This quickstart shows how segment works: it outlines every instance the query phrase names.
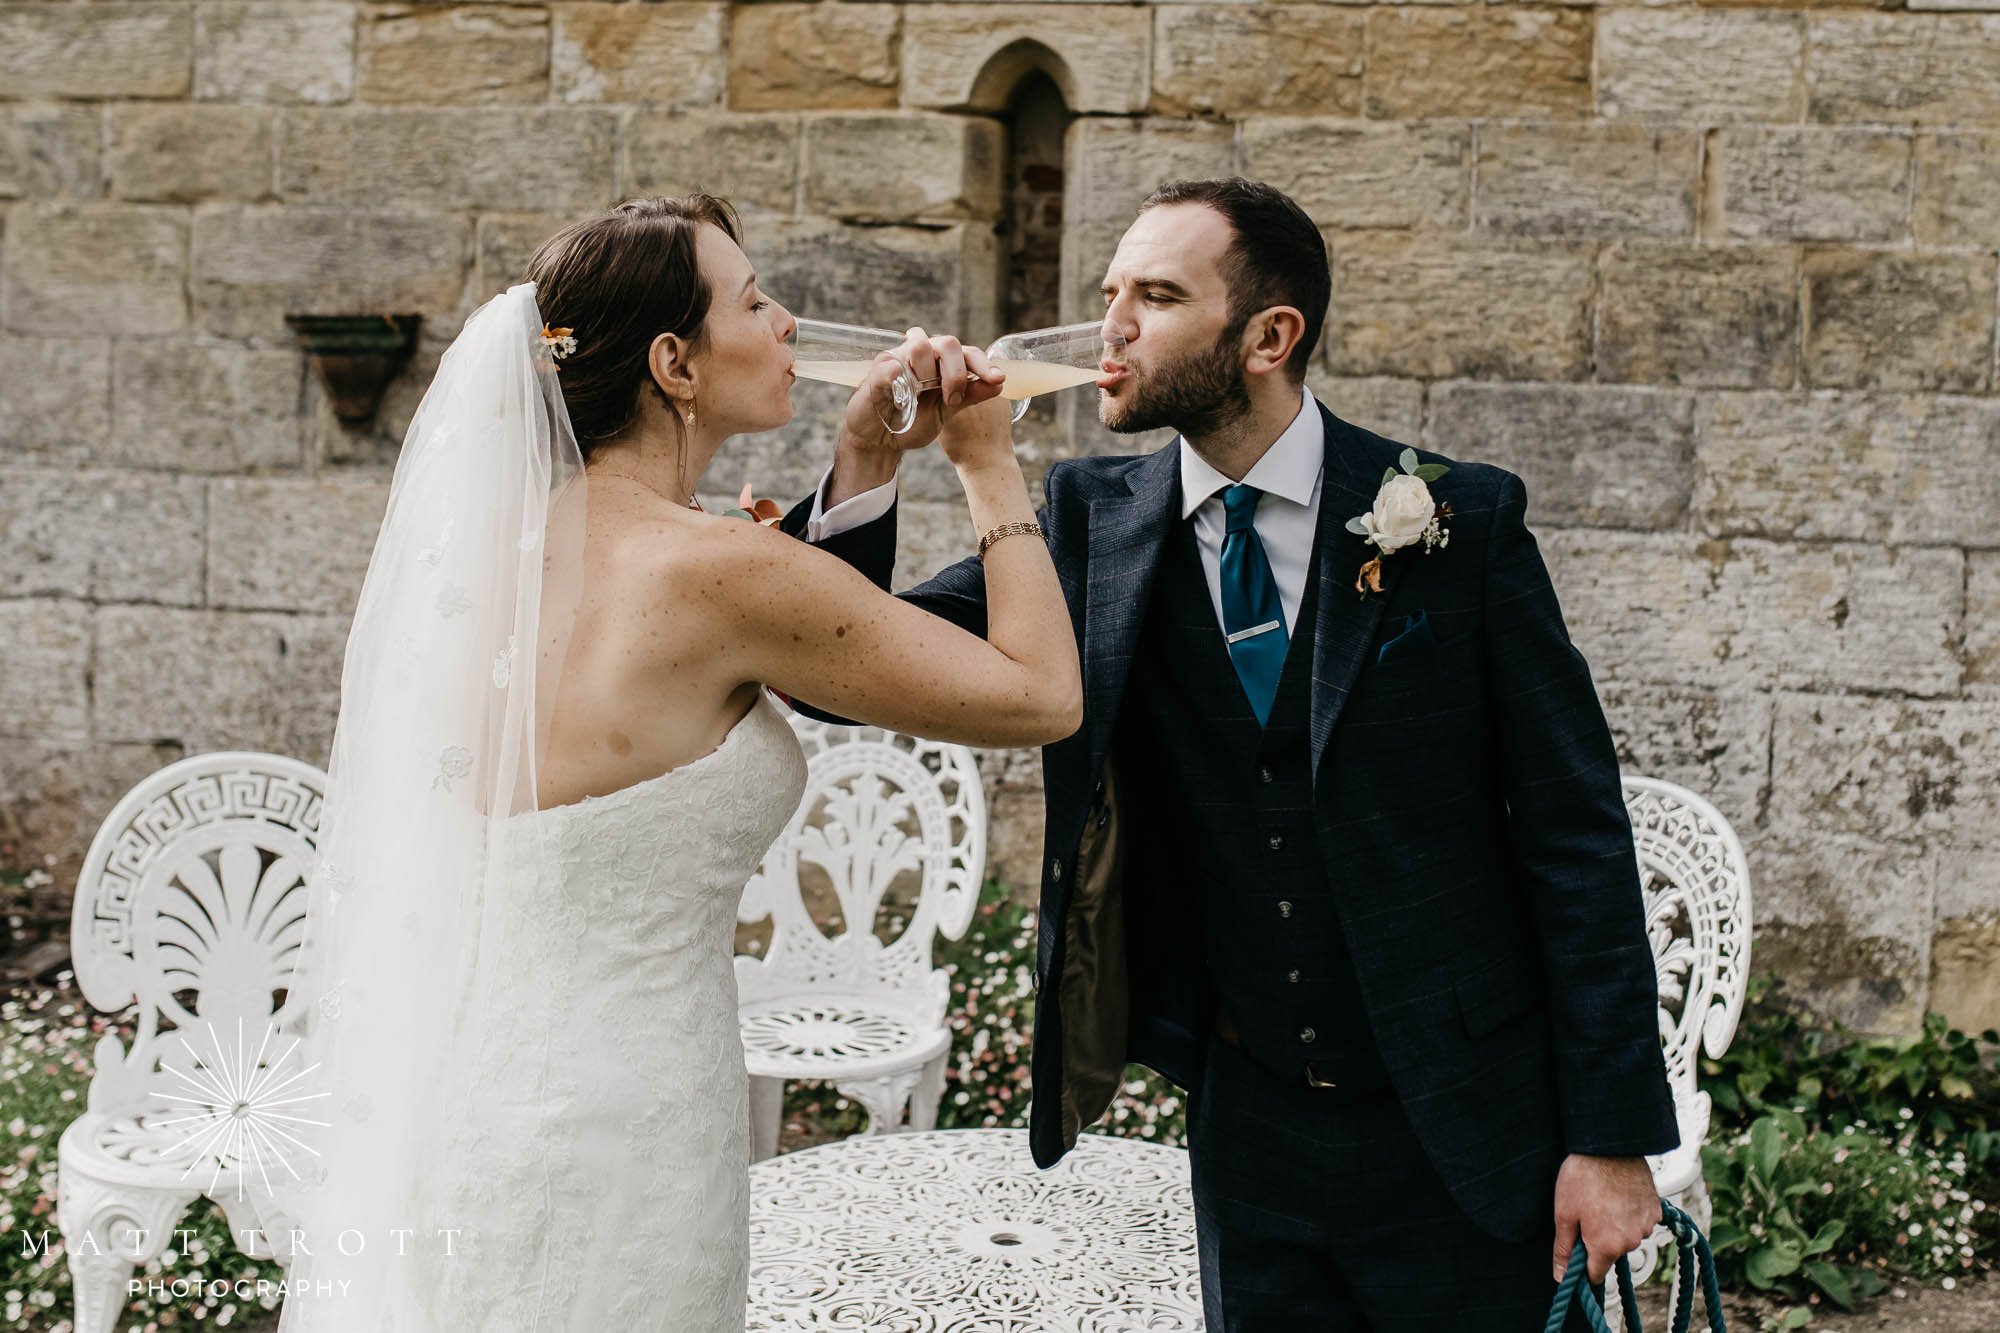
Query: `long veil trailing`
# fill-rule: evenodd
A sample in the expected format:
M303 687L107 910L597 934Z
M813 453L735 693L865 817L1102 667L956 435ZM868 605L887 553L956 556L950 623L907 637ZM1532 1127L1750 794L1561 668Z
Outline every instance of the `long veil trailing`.
M298 1172L274 1183L266 1232L290 1268L281 1333L417 1333L438 1326L424 1311L453 1252L452 1219L433 1182L435 1155L466 1108L465 1054L509 1037L509 1015L488 1005L505 884L539 853L538 837L513 817L536 807L536 772L579 594L584 504L582 467L531 284L519 284L476 310L446 354L408 432L348 640L323 824L291 1009L309 1086L331 1094L307 1104L297 1146L283 1154ZM523 1274L538 1272L548 1255L510 1255Z

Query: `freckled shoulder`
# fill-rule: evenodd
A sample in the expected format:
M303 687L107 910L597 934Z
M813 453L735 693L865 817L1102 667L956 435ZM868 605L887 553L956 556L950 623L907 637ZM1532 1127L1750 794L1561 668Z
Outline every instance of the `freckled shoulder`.
M793 563L811 551L805 544L779 530L744 519L713 515L693 515L687 529L688 539L680 554L688 569L731 583L747 577L767 576Z
M704 515L649 513L629 516L591 532L586 549L586 568L599 598L653 608L674 601L696 606L703 598L696 595L702 588L716 589L722 576L715 569L715 547L726 543L730 525L747 526L739 521Z
M782 531L743 519L711 515L691 515L679 528L670 551L662 555L657 577L672 579L695 611L722 613L730 625L740 627L755 623L775 624L797 615L796 596L848 571L842 563Z

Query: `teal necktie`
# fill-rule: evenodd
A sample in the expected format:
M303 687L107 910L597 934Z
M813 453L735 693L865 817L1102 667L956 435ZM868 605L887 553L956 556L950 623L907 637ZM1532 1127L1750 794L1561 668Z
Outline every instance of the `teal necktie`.
M1253 487L1238 483L1222 492L1226 515L1226 530L1220 557L1221 602L1229 653L1245 693L1261 725L1266 726L1289 645L1280 596L1264 549L1252 523L1261 492Z

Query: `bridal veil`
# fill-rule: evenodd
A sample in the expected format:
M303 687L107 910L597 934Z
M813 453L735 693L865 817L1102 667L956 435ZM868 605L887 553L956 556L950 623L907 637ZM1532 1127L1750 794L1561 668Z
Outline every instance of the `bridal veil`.
M467 1103L463 1053L509 1037L510 1015L487 1006L504 885L540 847L509 820L537 806L537 768L580 590L584 506L582 464L558 384L555 337L546 337L532 284L520 284L477 309L447 352L409 428L347 643L321 841L287 1027L300 1035L304 1089L326 1094L301 1104L298 1140L281 1154L297 1171L273 1180L266 1229L279 1256L291 1255L281 1333L428 1333L423 1291L453 1252L452 1223L431 1191L426 1166ZM547 1256L522 1253L518 1270L528 1281ZM561 1034L531 1033L521 1039L542 1047Z

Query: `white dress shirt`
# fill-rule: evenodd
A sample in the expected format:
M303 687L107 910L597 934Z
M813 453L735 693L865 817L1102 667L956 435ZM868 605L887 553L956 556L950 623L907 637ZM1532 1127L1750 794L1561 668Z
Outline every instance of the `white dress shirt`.
M1324 421L1311 394L1303 390L1301 410L1242 480L1262 492L1253 521L1276 583L1289 638L1294 629L1311 569L1324 459ZM1184 439L1178 439L1183 518L1193 515L1196 540L1218 625L1224 626L1220 562L1227 516L1221 492L1235 483L1203 460Z
M894 480L851 497L827 510L822 507L833 472L830 466L814 494L813 508L807 522L806 539L814 543L873 521L887 514L897 498L897 486Z
M1253 521L1277 585L1288 634L1292 634L1311 567L1324 460L1324 423L1310 392L1302 390L1300 411L1243 479L1262 492ZM1181 518L1193 515L1195 535L1218 626L1224 624L1220 575L1220 553L1226 530L1226 512L1220 493L1234 482L1202 459L1184 439L1177 438L1182 495ZM815 495L806 531L807 540L817 542L885 515L897 496L894 482L863 492L826 511L821 507L831 476L830 468Z

